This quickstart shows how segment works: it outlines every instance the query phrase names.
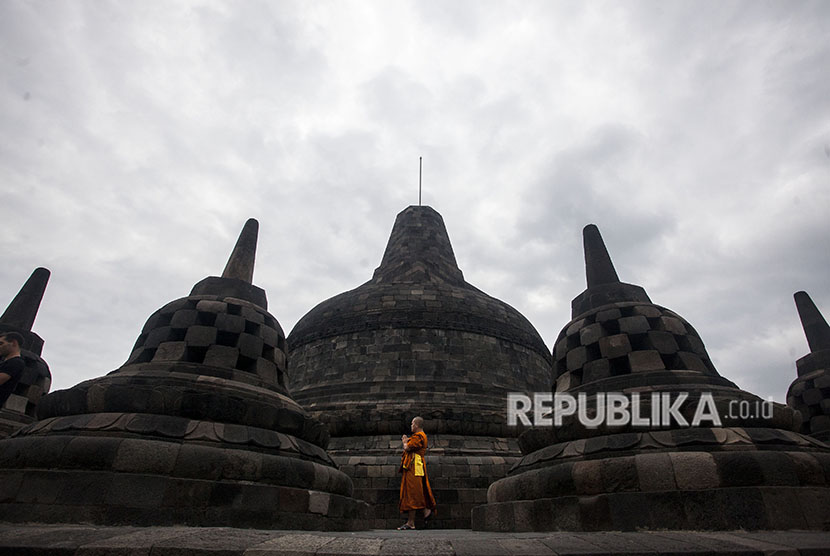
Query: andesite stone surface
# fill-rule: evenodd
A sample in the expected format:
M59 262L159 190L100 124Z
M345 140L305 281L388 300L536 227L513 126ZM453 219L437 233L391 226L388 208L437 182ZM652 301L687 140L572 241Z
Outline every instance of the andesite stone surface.
M511 470L508 476L489 486L487 504L473 509L472 528L493 531L587 531L657 529L827 529L830 525L830 446L794 431L801 425L798 414L786 406L775 404L764 414L761 399L740 389L717 373L695 328L677 314L651 302L643 287L619 282L597 227L589 224L584 231L587 289L572 301L573 320L565 326L554 345L553 362L557 392L586 396L587 416L596 415L599 393L640 394L643 415L651 416L650 393L690 396L680 411L689 423L700 399L710 393L722 422L703 421L695 428L675 421L642 427L631 424L590 428L580 423L576 415L564 419L562 427L538 427L527 430L519 439L524 456ZM757 411L751 415L730 410L739 403Z
M41 357L44 340L32 330L50 275L50 270L40 267L34 271L0 318L0 332L17 332L23 336L24 342L21 351L21 356L25 363L25 369L15 389L0 410L0 438L5 438L23 426L35 422L38 402L44 394L48 393L51 385L51 373L48 365Z
M149 317L126 364L111 373L43 397L38 413L41 420L24 428L0 443L0 519L15 522L51 522L144 525L192 525L324 530L365 528L366 504L351 497L353 485L326 453L327 427L311 417L286 393L285 337L277 320L268 312L265 292L251 283L258 225L252 218L246 224L223 277L209 277L195 285L189 296L170 302Z
M800 413L802 420L802 432L826 442L830 442L830 327L807 293L802 291L794 294L796 305L811 352L796 361L797 377L788 390L787 395L787 404Z
M469 527L471 508L485 501L486 488L492 481L503 476L520 455L516 439L517 431L506 424L506 401L508 392L548 391L552 387L549 352L535 328L517 310L468 284L459 268L441 215L428 206L410 206L397 216L383 259L369 282L318 304L296 324L288 339L290 390L295 400L329 426L332 438L328 451L355 482L355 494L374 506L373 528L399 526L398 499L401 434L409 434L409 421L417 414L425 418L430 448L426 458L429 476L438 504L435 527Z

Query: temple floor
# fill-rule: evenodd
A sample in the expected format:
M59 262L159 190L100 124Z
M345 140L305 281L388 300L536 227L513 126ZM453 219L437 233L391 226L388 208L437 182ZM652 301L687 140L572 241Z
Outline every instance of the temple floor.
M353 555L357 554L438 556L509 555L654 555L665 556L740 555L830 556L830 532L814 531L742 531L716 532L689 531L496 533L454 529L417 530L413 531L375 530L356 532L328 532L182 527L110 527L87 525L0 524L0 555L151 556L198 555L222 556Z

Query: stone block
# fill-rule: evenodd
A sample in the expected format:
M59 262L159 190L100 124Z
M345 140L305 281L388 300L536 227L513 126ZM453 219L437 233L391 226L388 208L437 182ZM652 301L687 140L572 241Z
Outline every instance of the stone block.
M643 350L641 351L635 351L628 354L629 365L632 373L653 371L665 369L665 365L659 353L659 352L651 350Z
M71 440L63 450L60 462L63 468L90 470L103 469L107 470L111 468L117 452L123 439L119 438L95 437L76 437Z
M15 502L25 504L54 504L69 475L65 472L27 470L24 475L20 484Z
M802 398L805 404L810 405L819 405L824 398L824 394L822 392L819 388L807 388L802 395Z
M761 488L767 518L770 528L778 530L803 529L808 528L808 523L801 510L798 497L793 489L772 488Z
M173 472L174 477L189 478L208 480L217 480L220 478L222 469L224 462L224 455L222 450L205 446L186 444L182 444Z
M563 337L556 342L554 349L554 358L557 360L565 358L567 354L568 348L568 344L567 337Z
M243 306L241 310L241 316L247 320L259 325L264 324L265 320L264 315L260 312L252 307Z
M240 316L228 314L229 313L219 313L216 318L214 325L218 330L237 334L241 334L245 329L245 319Z
M584 384L593 381L608 378L611 374L611 366L609 360L604 358L588 362L583 368L583 374L582 383Z
M580 345L589 345L597 342L605 334L600 323L594 323L579 330Z
M721 486L726 487L735 487L760 485L764 484L764 477L762 468L756 454L752 452L723 452L714 454L714 458L720 479Z
M309 491L308 511L312 513L323 515L329 515L329 508L331 501L331 496L330 494L317 491Z
M637 315L633 316L619 318L619 327L620 333L629 334L639 334L644 333L650 330L649 322L645 316Z
M610 359L624 356L631 352L632 350L628 336L624 334L615 335L604 337L599 340L600 350L603 357Z
M816 434L814 433L830 430L830 416L826 415L819 415L811 418L810 421L810 430L811 434Z
M150 331L144 343L144 347L149 348L156 348L163 342L167 342L171 334L171 327L167 326L162 327Z
M576 493L581 495L586 494L598 494L603 492L603 485L602 464L601 460L588 460L584 461L575 462L571 469L572 479Z
M129 474L114 474L106 501L107 505L119 507L144 508L152 509L161 507L162 502L167 486L165 478L156 476Z
M185 342L177 341L168 341L160 343L153 357L152 361L179 361L185 359L186 350L186 346Z
M707 366L699 356L693 353L680 351L677 354L681 368L691 370L703 372L707 372L708 370Z
M281 343L280 340L281 335L276 329L269 326L263 326L260 331L263 341L268 345L275 347L279 347Z
M671 333L681 335L686 335L688 332L682 321L677 318L667 316L663 316L659 318L658 330L664 330Z
M188 346L199 347L206 347L216 343L217 329L211 326L203 326L195 325L188 328L185 338L185 341Z
M602 323L605 322L620 319L622 315L621 311L617 308L606 309L608 310L599 311L596 315L596 322Z
M204 358L204 364L212 366L235 368L239 355L239 351L237 348L228 346L214 344L209 347Z
M604 492L612 492L635 491L639 490L638 474L633 455L624 457L614 457L601 460L601 469Z
M591 531L599 531L612 529L613 527L607 496L603 495L580 497L578 502L579 506L579 520L582 530Z
M681 490L697 490L714 489L720 486L720 478L718 474L719 467L715 463L712 454L704 452L673 452L669 454L677 487Z
M221 301L217 301L213 300L204 299L197 302L196 306L196 310L199 311L215 313L222 314L227 314L227 303Z
M180 448L180 443L170 442L151 441L140 439L127 438L122 441L118 448L112 467L114 471L149 474L167 475L173 470Z
M581 346L576 348L569 350L567 354L567 366L568 370L579 370L588 360L588 352L586 347Z
M277 365L271 361L261 358L257 359L255 372L265 382L272 384L277 382Z
M262 339L260 337L250 334L245 333L241 334L237 343L237 347L239 348L240 354L251 359L257 359L262 355L263 343Z
M183 309L175 312L171 319L170 326L173 328L188 328L196 324L198 315L198 311L191 309Z
M28 402L28 398L14 394L11 394L3 406L5 409L19 413L25 413Z
M654 491L654 492L675 490L677 487L670 456L665 453L658 453L652 454L647 453L635 455L635 463L637 471L640 490L645 492Z
M655 350L663 354L671 354L676 353L679 349L678 343L675 339L674 335L669 332L652 330L648 332L646 336L646 345L648 349Z

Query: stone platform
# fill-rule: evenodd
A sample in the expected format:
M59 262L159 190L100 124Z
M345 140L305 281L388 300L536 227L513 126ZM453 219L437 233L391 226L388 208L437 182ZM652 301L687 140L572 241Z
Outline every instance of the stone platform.
M440 556L508 555L593 556L608 555L695 556L714 555L747 556L827 556L830 552L830 532L784 531L683 532L675 531L568 533L564 532L529 533L494 533L455 529L403 531L375 530L360 532L307 532L222 528L154 527L143 528L70 525L0 524L0 554L19 556L184 556L247 556L350 555L354 554Z

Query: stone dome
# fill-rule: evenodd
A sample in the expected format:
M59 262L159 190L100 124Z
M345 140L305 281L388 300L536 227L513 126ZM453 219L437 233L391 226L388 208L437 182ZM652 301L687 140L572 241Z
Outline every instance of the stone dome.
M587 289L572 300L572 320L563 328L554 344L553 358L556 392L567 392L575 396L583 392L590 397L599 392L640 393L644 398L642 407L650 407L648 395L652 392L687 392L693 400L703 391L712 393L716 405L727 413L726 406L733 400L762 401L759 397L740 389L731 381L720 375L711 360L699 334L689 322L673 311L652 302L642 286L620 282L599 231L595 225L587 225L583 231ZM578 424L575 418L565 418L565 426L542 431L535 429L527 432L521 440L523 451L537 449L554 439L559 441L608 433L607 428L586 429ZM786 406L777 404L772 419L724 419L727 424L735 426L773 426L793 431L798 427L797 416ZM688 402L685 407L691 412L694 405Z
M314 416L327 424L331 435L329 454L354 483L356 497L370 503L372 528L397 527L400 477L395 471L399 462L401 433L409 433L409 421L418 414L426 419L425 429L429 437L428 469L433 490L441 508L433 525L439 528L469 528L472 507L486 502L486 488L520 458L516 427L507 427L506 406L508 392L550 391L552 384L550 353L536 330L517 310L468 284L457 264L441 215L428 206L410 206L397 216L382 262L369 282L319 304L299 321L287 339L289 387L292 397Z
M396 432L408 422L405 414L416 409L432 420L433 431L469 434L504 434L506 392L519 391L550 390L549 352L537 331L516 309L467 283L458 267L441 214L426 206L410 206L397 216L383 259L369 282L318 304L296 324L288 338L291 393L299 403L328 422L333 434L364 434Z

